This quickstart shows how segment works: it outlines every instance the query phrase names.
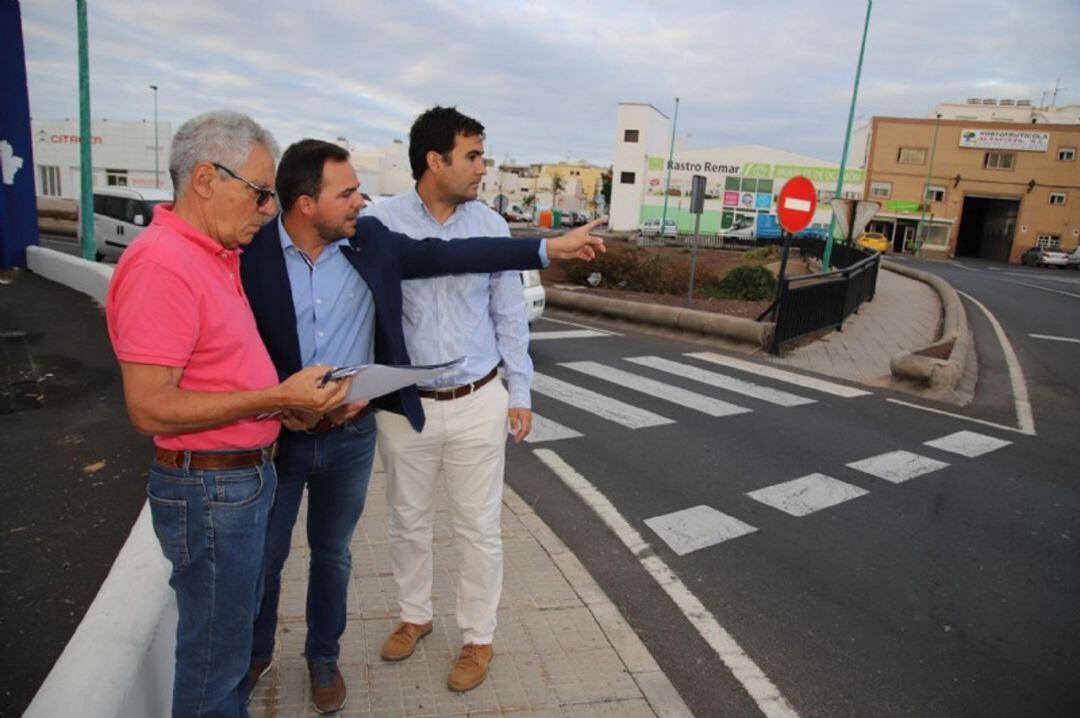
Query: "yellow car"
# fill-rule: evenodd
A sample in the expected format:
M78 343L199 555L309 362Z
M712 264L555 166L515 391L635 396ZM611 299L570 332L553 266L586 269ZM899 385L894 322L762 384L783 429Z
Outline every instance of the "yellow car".
M889 240L884 234L877 232L864 232L856 239L855 244L863 248L883 253L887 252L890 244Z

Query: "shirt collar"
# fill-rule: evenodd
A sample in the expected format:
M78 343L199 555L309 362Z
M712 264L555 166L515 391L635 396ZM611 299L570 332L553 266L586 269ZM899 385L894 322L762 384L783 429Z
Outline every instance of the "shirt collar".
M446 221L445 223L439 223L430 212L424 203L418 192L416 184L411 191L410 195L415 211L423 218L438 226L449 226L464 214L467 203L456 206L454 211Z
M217 241L193 226L175 214L173 202L156 205L154 209L153 221L170 229L213 255L220 255L231 252L239 255L242 251L239 247L234 249L226 249Z

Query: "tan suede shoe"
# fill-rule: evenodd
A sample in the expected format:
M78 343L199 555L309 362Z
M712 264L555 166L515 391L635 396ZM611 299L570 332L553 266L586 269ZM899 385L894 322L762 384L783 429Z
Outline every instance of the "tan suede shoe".
M493 652L491 644L474 644L468 643L462 647L460 655L451 672L448 679L448 687L452 690L460 692L468 691L482 683L486 679Z
M432 622L421 625L407 622L401 622L384 642L381 652L381 657L388 661L400 661L412 655L419 640L432 632Z
M346 685L335 660L327 662L308 663L308 667L312 694L312 704L316 711L322 714L339 711L344 705L346 700Z

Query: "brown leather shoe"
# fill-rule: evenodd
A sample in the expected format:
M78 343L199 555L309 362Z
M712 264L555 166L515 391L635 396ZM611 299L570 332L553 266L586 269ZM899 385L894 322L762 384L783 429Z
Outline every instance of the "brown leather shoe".
M448 687L452 690L460 692L468 691L482 683L486 679L493 652L491 644L474 644L468 643L462 647L460 655L451 672L448 679Z
M309 661L308 666L311 685L313 706L318 713L327 713L339 710L344 706L346 698L346 688L344 680L338 668L337 663L333 661L313 663Z
M250 702L258 681L270 671L272 664L272 660L252 660L249 667L249 684L250 688L247 701Z
M419 640L432 632L432 621L422 625L406 622L401 622L384 642L381 652L381 657L388 661L400 661L412 655Z

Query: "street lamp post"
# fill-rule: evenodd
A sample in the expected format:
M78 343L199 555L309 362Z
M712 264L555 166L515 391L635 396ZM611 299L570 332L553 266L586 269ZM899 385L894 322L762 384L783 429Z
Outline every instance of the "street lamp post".
M842 199L842 192L847 158L861 72L872 7L872 0L868 0L868 4L854 84L852 98L850 105L838 178L835 194L836 199ZM829 270L836 223L835 212L831 222L822 261L822 272Z
M155 165L155 187L160 188L159 152L158 127L158 86L150 83L149 88L153 91L154 107L154 143Z
M926 182L924 188L921 204L921 213L916 233L916 255L921 249L925 241L925 233L927 230L924 226L928 201L929 188L932 177L932 172L941 117L941 113L937 113L935 123L930 155ZM931 226L932 224L932 214L931 216Z
M673 123L666 178L664 193L664 197L660 231L661 240L663 240L668 206L668 201L670 186L671 171L673 160L673 153L676 131L679 102L679 98L676 97Z

